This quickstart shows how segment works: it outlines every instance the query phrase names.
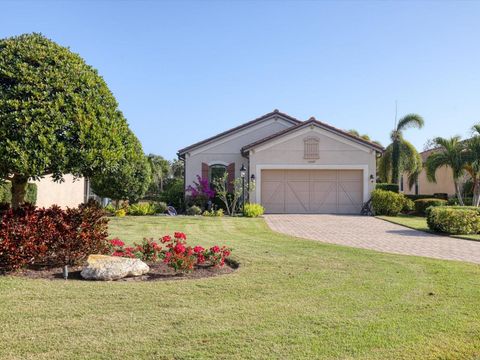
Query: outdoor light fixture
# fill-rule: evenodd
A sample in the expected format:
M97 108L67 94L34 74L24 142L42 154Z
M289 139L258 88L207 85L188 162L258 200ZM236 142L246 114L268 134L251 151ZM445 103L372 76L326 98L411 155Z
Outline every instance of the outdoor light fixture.
M372 182L373 184L374 180L374 177L371 173L370 178L370 182Z
M253 182L255 182L255 176L253 173L250 177L250 180Z
M242 179L242 211L244 214L245 204L245 178L247 169L246 169L244 164L243 163L240 169L240 175Z
M240 176L243 178L245 178L246 174L246 170L247 170L244 165L243 163L240 169Z

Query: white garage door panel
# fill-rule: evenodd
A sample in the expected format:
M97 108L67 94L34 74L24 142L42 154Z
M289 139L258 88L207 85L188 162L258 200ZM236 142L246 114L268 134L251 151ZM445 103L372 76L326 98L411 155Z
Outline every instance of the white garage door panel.
M362 170L262 170L261 193L262 203L268 213L359 213L363 202L363 195Z

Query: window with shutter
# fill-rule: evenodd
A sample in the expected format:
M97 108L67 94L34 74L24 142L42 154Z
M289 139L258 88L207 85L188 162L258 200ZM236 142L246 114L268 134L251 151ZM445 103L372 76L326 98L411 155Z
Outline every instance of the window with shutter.
M304 159L319 159L319 139L314 137L311 137L304 139Z

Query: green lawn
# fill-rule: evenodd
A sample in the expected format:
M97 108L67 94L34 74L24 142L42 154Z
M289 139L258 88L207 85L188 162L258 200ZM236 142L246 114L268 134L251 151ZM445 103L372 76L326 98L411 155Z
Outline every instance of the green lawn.
M234 249L234 257L241 262L241 268L234 274L209 279L143 283L123 282L95 282L30 280L11 277L0 277L0 359L471 359L480 357L480 266L474 264L386 254L298 239L270 232L262 219L182 217L128 217L111 219L111 234L130 242L139 241L144 236L158 237L174 230L185 231L192 241L208 246L217 243L231 245Z
M397 216L378 216L378 218L392 222L401 225L414 229L427 232L432 232L428 227L427 222L425 217L400 214ZM453 237L472 240L480 240L480 234L475 234L471 235L450 235Z

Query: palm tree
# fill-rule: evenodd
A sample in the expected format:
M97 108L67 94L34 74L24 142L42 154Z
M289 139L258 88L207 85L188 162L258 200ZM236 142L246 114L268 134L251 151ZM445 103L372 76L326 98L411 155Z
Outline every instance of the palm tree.
M399 145L400 151L400 158L398 162L399 169L399 173L405 173L408 177L408 184L409 188L413 187L418 178L418 176L422 169L422 160L420 155L414 146L409 142L402 138ZM378 160L377 173L382 182L389 183L396 183L392 181L393 177L393 155L394 143L391 143L385 150L383 156Z
M464 175L465 166L467 165L467 158L465 150L465 145L459 136L455 136L450 138L446 138L438 137L433 140L433 144L437 146L438 150L431 154L427 159L425 167L426 167L427 178L429 181L436 182L435 174L438 169L445 166L450 167L452 171L456 195L460 205L464 206L464 204L459 183L460 178Z
M392 144L392 152L391 156L392 170L392 181L398 184L400 180L402 156L402 151L405 147L401 144L406 142L403 138L403 130L410 128L422 128L424 124L424 120L420 115L416 114L408 114L399 120L391 134Z
M469 174L472 180L473 184L473 198L472 205L478 207L480 204L480 124L472 126L473 136L465 142L466 154L466 163L465 169Z

